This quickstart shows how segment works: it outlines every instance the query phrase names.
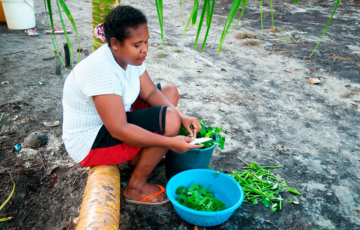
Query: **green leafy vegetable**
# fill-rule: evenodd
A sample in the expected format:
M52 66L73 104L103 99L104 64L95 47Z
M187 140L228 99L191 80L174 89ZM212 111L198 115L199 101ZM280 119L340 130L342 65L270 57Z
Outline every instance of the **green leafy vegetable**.
M288 187L288 189L287 187L288 191L298 195L303 195L294 188Z
M279 193L287 191L300 195L302 194L295 189L287 186L287 183L278 179L268 168L281 168L281 166L267 166L259 167L255 162L251 162L249 167L242 167L248 170L243 172L236 171L229 175L235 179L242 187L244 191L245 195L244 202L251 202L255 205L261 201L265 207L270 207L273 213L277 210L282 210L282 204L285 203L299 204L298 201L283 201L283 200Z
M222 132L222 128L216 127L209 127L211 126L206 127L204 124L204 123L206 120L207 119L203 119L198 122L201 124L202 128L197 134L196 138L204 138L202 137L212 138L212 140L205 142L201 144L204 148L208 148L214 145L215 144L217 144L220 149L224 150L225 138L219 134ZM186 130L182 125L178 134L178 135L189 136L190 136Z
M175 193L177 194L179 198L175 199L181 204L189 208L200 211L220 211L226 209L226 205L219 200L214 198L214 196L213 192L206 188L201 185L197 185L193 180L192 183L189 189L188 190L185 186L181 186L177 188Z

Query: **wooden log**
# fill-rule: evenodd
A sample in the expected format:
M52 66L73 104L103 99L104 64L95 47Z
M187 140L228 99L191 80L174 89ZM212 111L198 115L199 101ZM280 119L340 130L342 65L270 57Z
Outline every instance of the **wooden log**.
M118 229L120 220L120 171L118 165L113 165L109 166L99 166L91 167L89 171L89 176L85 190L80 212L79 219L76 230L95 229L103 230L108 229Z

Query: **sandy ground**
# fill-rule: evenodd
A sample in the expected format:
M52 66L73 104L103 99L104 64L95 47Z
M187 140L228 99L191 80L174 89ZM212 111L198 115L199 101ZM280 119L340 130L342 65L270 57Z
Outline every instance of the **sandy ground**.
M296 206L285 203L283 210L272 214L269 208L245 203L222 225L206 229L314 229L326 227L330 229L360 229L360 143L359 139L360 65L360 1L342 1L327 34L312 58L307 58L320 37L334 6L334 1L305 1L296 6L292 2L274 1L275 26L279 28L279 32L271 32L270 8L268 2L263 4L265 31L261 31L258 1L248 3L244 16L238 27L228 34L221 53L216 52L222 30L231 1L218 1L209 38L204 52L192 51L196 28L191 28L182 36L184 25L181 19L178 1L164 1L165 58L161 58L160 30L153 1L121 1L143 10L148 18L151 37L149 54L146 63L148 71L154 82L170 81L177 86L181 97L179 107L189 114L208 119L208 125L222 127L226 138L225 151L216 149L209 167L224 172L241 171L244 164L238 157L248 162L254 161L260 165L283 165L282 169L273 170L277 175L288 182L289 186L297 188L303 195L295 197L301 203ZM69 72L63 68L61 76L54 76L53 46L49 36L45 34L46 24L43 2L35 1L36 21L40 37L26 37L23 31L8 30L5 23L0 25L0 83L0 114L4 113L0 126L0 202L11 192L11 182L5 168L11 172L16 183L15 192L8 205L0 213L0 217L11 216L15 218L2 225L0 229L66 229L70 219L78 216L87 177L87 170L73 163L65 151L61 139L62 108L61 103L63 83ZM126 204L122 195L120 229L194 229L193 225L184 222L175 212L171 205L151 207ZM82 49L92 52L91 0L80 4L74 1L66 1L77 24ZM12 147L17 143L22 144L26 136L34 131L46 133L49 139L48 145L39 149L23 148L16 152ZM150 178L150 182L166 185L165 164L160 164ZM131 174L131 169L124 163L121 171L122 181L127 181ZM192 5L190 1L184 1L184 21ZM317 85L309 84L308 78L320 77L321 83ZM254 34L257 38L239 38L238 33ZM60 126L48 127L44 122L60 121ZM66 40L59 34L57 38L60 45ZM286 200L294 199L293 195L283 193ZM75 42L75 33L70 37Z

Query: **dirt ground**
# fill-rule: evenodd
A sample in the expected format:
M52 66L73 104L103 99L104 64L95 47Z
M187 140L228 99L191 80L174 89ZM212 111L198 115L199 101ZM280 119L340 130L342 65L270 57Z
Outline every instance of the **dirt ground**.
M273 213L262 205L242 204L229 220L222 225L206 229L345 229L360 229L360 109L360 0L342 0L326 35L312 58L308 58L321 35L334 6L335 1L301 1L297 6L291 1L274 1L275 25L279 31L271 31L270 7L267 1L263 5L264 31L261 31L259 1L249 1L244 16L236 29L228 33L221 53L216 52L224 23L232 1L217 1L211 30L205 51L192 50L196 28L189 28L186 34L182 36L184 24L181 19L179 1L164 1L165 58L161 58L160 32L154 1L121 1L141 9L147 16L151 36L149 53L146 63L148 72L155 82L167 81L177 85L181 97L179 107L189 114L208 119L208 125L222 127L226 138L225 151L215 149L209 168L224 172L241 171L244 164L238 157L248 162L253 161L260 165L283 165L274 173L304 194L296 197L300 205L284 204L283 210ZM63 68L61 76L54 75L54 54L50 37L43 32L47 29L43 1L35 1L37 30L41 33L38 37L26 37L23 31L8 30L5 23L0 24L0 112L3 116L0 122L0 204L13 188L6 169L12 173L16 184L15 192L10 201L0 213L0 217L11 216L12 220L3 224L0 229L67 229L70 219L78 216L87 177L87 170L74 163L67 154L61 140L62 110L61 100L63 83L69 72ZM193 225L187 223L177 216L171 204L157 207L126 204L122 195L120 229L194 229ZM82 48L92 53L92 31L91 0L81 1L67 1L77 25ZM24 138L32 132L44 132L49 140L46 146L34 149L23 146ZM165 166L161 163L151 176L149 182L166 185ZM125 163L121 168L121 180L126 183L132 171ZM191 1L183 1L184 21L188 16L192 5ZM309 84L309 78L319 78L322 83L315 85ZM60 47L65 40L62 35L56 35ZM48 127L46 122L61 122L58 126ZM16 152L13 146L18 143L22 145L22 150ZM283 197L288 200L295 197L284 192ZM71 37L76 50L75 33Z

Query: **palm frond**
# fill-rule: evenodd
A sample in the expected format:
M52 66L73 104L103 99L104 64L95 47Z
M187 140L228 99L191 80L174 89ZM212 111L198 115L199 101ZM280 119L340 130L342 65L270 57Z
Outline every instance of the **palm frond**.
M272 21L273 30L275 30L274 20L273 11L272 0L270 0L271 17Z
M195 50L197 43L202 27L205 16L207 11L208 5L210 2L210 0L204 0L204 2L201 14L199 23L198 28L197 34L195 40L194 46L193 49Z
M221 36L219 48L218 46L218 52L221 52L223 42L224 42L226 35L237 12L242 2L242 0L234 0L228 15L223 31Z
M243 7L241 13L237 22L235 26L234 25L234 30L235 28L238 24L244 13L246 7L247 1L248 0L243 0L243 4L242 2Z
M340 0L337 0L335 4L334 9L330 18L327 24L321 37L319 41L316 46L312 52L309 57L311 58L312 54L313 55L320 43L328 28L331 22L334 15L339 4Z
M78 44L80 47L80 41L78 33L75 22L70 12L70 11L64 1L65 0L56 0L56 6L59 13L60 20L63 28L65 37L67 41L70 53L71 64L73 68L73 59L74 53L70 39L68 35L67 31L62 15L61 8L64 12L71 23L73 27L77 37ZM47 16L47 20L51 31L50 36L55 50L59 58L63 65L65 65L65 64L60 54L59 49L58 42L56 41L56 37L54 31L54 24L51 0L44 0L45 11ZM80 52L78 56L78 62L80 59Z
M163 55L164 53L164 43L163 26L163 4L162 0L155 0L156 7L158 16L159 22L161 33L162 46L163 50Z
M214 10L215 4L215 0L213 0L212 3L211 10L210 8L210 12L211 13L207 14L207 19L210 19L206 21L208 22L206 34L205 36L201 50L201 52L203 51L205 46L208 35L210 30L212 18ZM210 2L208 5L209 9L210 7Z
M184 35L189 25L191 20L193 19L193 14L194 16L195 12L197 9L199 2L199 0L194 0L194 3L193 8L187 23L184 29L183 34Z

